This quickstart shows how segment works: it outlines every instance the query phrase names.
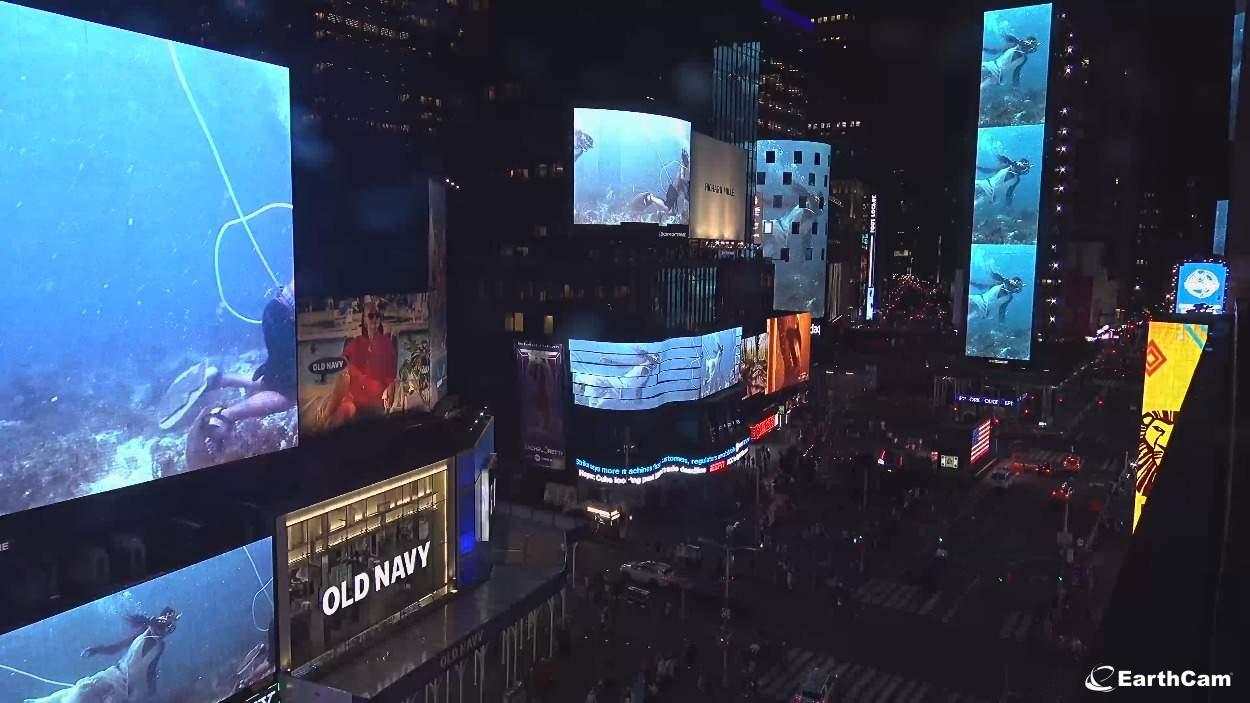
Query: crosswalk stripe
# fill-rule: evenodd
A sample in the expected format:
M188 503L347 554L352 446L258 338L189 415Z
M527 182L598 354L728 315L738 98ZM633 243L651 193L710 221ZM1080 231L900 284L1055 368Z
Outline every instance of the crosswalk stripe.
M1014 637L1017 641L1024 641L1033 617L1031 613L1026 613L1016 630Z
M925 695L929 691L929 686L926 684L922 684L914 693L909 703L919 703L923 700Z
M766 692L775 691L778 695L784 687L790 685L799 673L815 655L809 651L803 650L801 654L789 667L769 685L762 688Z
M1013 631L1016 623L1020 615L1019 611L1012 611L1000 630L1000 639L1006 639Z
M936 592L924 603L918 614L927 615L932 610L941 596L941 592Z
M852 598L859 599L869 591L876 588L881 583L879 579L870 579L858 587Z
M888 582L884 587L879 589L867 599L864 601L870 604L877 605L881 603L891 596L897 591L899 584L892 582Z
M858 698L859 692L879 673L876 669L868 668L865 673L848 692L846 699L846 703L854 703Z
M759 680L759 686L762 688L770 687L781 674L805 651L798 648L790 648L786 653L782 661L770 668Z
M895 609L902 607L904 603L910 600L913 594L913 586L902 585L896 592L894 596L884 603L883 607Z
M906 679L898 675L892 675L885 686L878 691L876 696L876 700L884 703L889 701L891 695Z
M908 696L913 689L919 685L919 682L910 679L903 688L898 693L897 697L894 699L896 703L904 703L908 700Z
M903 679L897 674L887 674L874 683L874 684L864 691L863 698L864 702L871 701L876 701L882 698L881 691L888 686L892 689Z

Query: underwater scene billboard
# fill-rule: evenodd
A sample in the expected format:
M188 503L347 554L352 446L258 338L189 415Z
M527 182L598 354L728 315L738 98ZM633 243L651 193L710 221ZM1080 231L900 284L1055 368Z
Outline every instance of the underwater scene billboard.
M646 410L671 402L697 400L730 387L739 381L742 329L738 327L702 336L672 338L654 342L607 342L573 339L568 343L575 405L610 410Z
M317 307L299 312L299 394L301 431L309 436L348 424L393 413L431 410L441 397L433 372L431 333L431 294L371 295L326 301Z
M0 699L33 703L123 703L134 700L149 703L216 703L245 690L255 691L272 679L275 669L272 653L274 609L272 539L266 538L0 636Z
M574 224L614 225L626 222L644 222L665 225L687 225L690 216L691 150L691 125L687 121L661 115L590 108L575 108L573 142L574 174Z
M977 143L976 147L965 355L972 357L1028 361L1031 355L1038 236L1051 24L1051 4L1047 4L985 12L984 17Z
M0 2L0 199L5 274L0 283L0 358L4 359L5 383L0 396L0 514L7 514L292 447L297 444L289 81L287 69L183 44Z

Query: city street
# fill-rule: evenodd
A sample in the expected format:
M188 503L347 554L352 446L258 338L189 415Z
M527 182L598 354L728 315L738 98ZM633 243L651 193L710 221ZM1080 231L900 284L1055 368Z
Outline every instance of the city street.
M1092 457L1078 475L1021 473L1001 492L990 485L986 469L970 484L956 477L902 470L886 475L870 475L868 510L862 508L862 468L841 465L815 472L850 472L825 490L819 481L779 489L791 496L795 511L779 520L766 551L739 553L732 565L728 692L738 695L754 677L760 700L784 700L808 672L819 667L839 674L842 701L868 701L1054 700L1059 693L1080 685L1080 666L1057 636L1091 638L1090 614L1099 580L1110 577L1116 560L1103 550L1123 549L1123 537L1102 530L1092 555L1078 548L1095 534L1094 524L1123 466L1101 435L1130 412L1127 403L1095 415L1082 427L1103 450ZM679 565L690 581L683 617L680 591L654 588L649 608L616 602L614 638L599 635L603 605L583 604L577 647L595 651L593 666L563 667L558 700L582 700L595 680L631 676L653 664L657 652L675 657L688 637L698 652L696 667L661 692L659 700L687 700L672 691L694 692L699 671L712 691L707 700L726 700L727 693L719 691L724 666L720 622L723 599L723 551L708 545L699 565ZM591 574L616 580L621 562L648 559L672 562L672 543L691 527L686 515L680 528L634 524L628 540L590 540L578 547L578 592ZM1073 540L1075 568L1066 565L1058 540L1066 519L1062 503L1051 500L1051 491L1066 479L1073 485L1066 518ZM899 505L897 496L921 485L927 498L913 501L895 530L879 527ZM1027 453L1059 466L1064 453L1045 440L1026 447ZM844 605L838 608L827 578L839 573L849 585ZM946 568L932 581L924 578L939 546L948 553ZM748 647L755 642L763 646L753 673L749 671ZM1130 504L1123 491L1109 502L1118 516ZM745 503L736 519L750 525L754 506ZM704 526L700 534L715 535L730 518ZM782 563L792 571L792 590L787 590ZM863 533L862 574L856 536ZM786 447L772 450L774 468ZM1061 584L1065 609L1057 610Z

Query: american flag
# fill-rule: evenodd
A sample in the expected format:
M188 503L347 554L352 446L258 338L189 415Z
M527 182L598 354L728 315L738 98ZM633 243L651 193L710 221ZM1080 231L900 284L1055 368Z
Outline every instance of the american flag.
M974 464L988 453L990 448L990 441L992 422L987 419L973 430L972 437L972 445L970 457L970 463Z

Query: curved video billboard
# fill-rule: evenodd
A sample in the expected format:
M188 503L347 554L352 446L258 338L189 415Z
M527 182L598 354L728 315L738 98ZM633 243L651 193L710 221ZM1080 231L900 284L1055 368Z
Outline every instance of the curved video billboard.
M756 222L756 239L761 245L764 255L775 263L774 308L778 310L806 311L823 318L825 310L825 298L831 146L823 143L788 140L761 140L756 145L756 198L759 211Z
M691 124L685 120L653 114L590 108L575 108L573 140L574 179L574 224L613 225L628 222L643 222L664 225L687 225L690 217L691 158Z
M246 690L254 691L269 682L275 672L274 641L273 539L266 538L0 636L0 695L6 700L33 703L120 703L137 700L152 703L217 703Z
M5 363L5 391L0 394L0 516L287 448L298 443L289 86L287 69L175 42L0 2L0 184L5 275L0 280L0 357Z
M1031 356L1036 268L1051 27L1051 4L1045 4L986 12L984 18L978 129L973 190L973 207L965 351L966 356L1010 360L1028 360Z
M808 380L810 376L810 339L811 313L801 313L795 315L791 315L769 319L767 323L769 348L767 366L768 370L767 393L771 394L785 388Z
M573 339L568 342L575 404L592 408L612 410L643 410L655 408L665 403L696 400L729 388L739 381L741 327L700 336L672 338L656 342L605 342Z

